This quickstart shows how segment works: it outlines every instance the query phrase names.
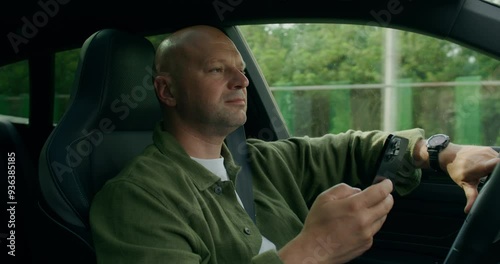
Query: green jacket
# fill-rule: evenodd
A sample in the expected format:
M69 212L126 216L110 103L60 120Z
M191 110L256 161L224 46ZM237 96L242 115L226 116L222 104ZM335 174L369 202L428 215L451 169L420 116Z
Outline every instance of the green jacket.
M351 131L336 135L328 135L318 138L293 138L272 142L251 139L247 142L253 174L253 186L256 211L256 225L237 201L234 184L236 175L240 168L233 161L228 150L224 145L221 153L225 158L225 165L231 181L224 182L189 157L172 135L162 130L158 123L153 135L154 144L149 146L114 178L108 181L95 197L91 205L90 220L98 263L142 263L146 264L165 263L281 263L276 251L271 250L258 255L263 235L275 244L278 250L298 234L301 230L309 208L317 195L337 183L344 182L352 186L366 187L371 184L377 157L388 134L378 131L367 132ZM401 193L407 193L419 184L420 170L414 170L411 174L397 183L395 188ZM414 129L396 133L410 139L410 149L406 158L411 161L411 152L417 140L423 138L423 129Z

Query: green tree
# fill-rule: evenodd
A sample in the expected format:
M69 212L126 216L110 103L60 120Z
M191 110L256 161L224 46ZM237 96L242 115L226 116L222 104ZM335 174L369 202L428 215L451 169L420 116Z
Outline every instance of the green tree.
M267 25L245 26L240 28L261 68L270 87L285 86L325 85L338 83L365 84L383 82L383 62L384 32L382 28L354 25L308 24ZM498 80L500 76L500 64L497 60L450 42L415 33L402 31L399 35L400 62L398 69L398 79L409 79L413 82L454 82L458 76L480 76L484 80ZM455 120L453 87L413 88L414 108L414 126L425 127L428 133L445 132L452 134ZM321 117L325 112L325 107L332 107L325 91L294 92L296 100L285 100L296 107L286 107L296 116L295 131L312 135L325 133L325 123L330 119ZM380 111L382 100L380 89L351 90L350 100L351 124L352 128L365 130L379 128L381 121ZM482 113L483 124L490 123L484 130L488 142L495 142L500 128L491 123L497 123L500 104L498 87L482 87ZM338 109L334 111L349 111L349 109Z
M9 96L22 94L25 93L29 93L29 69L28 62L26 60L0 67L0 95L9 95Z

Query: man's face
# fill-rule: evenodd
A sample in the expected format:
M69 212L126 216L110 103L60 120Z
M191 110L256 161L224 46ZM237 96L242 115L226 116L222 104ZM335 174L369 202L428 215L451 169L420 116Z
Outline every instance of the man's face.
M217 36L207 37L202 40L185 45L181 54L184 64L178 66L179 78L174 81L177 105L176 109L182 120L205 129L214 129L218 131L223 131L241 126L246 122L247 96L246 86L250 83L244 74L245 65L240 54L232 42L222 34Z

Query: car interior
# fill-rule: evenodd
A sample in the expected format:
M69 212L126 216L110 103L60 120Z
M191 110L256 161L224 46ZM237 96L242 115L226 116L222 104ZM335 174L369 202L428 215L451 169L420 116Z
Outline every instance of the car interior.
M129 4L73 0L22 1L10 2L0 13L0 33L5 37L0 40L0 89L2 84L2 67L25 61L29 70L23 78L30 85L27 117L14 116L0 112L0 147L2 158L0 168L6 173L0 187L6 192L0 234L2 263L96 263L88 219L89 208L94 195L105 182L117 174L124 165L152 142L151 133L161 114L152 83L155 47L148 37L153 35L168 34L188 25L207 24L219 27L232 39L247 65L246 74L251 83L248 89L248 120L244 127L244 136L271 141L294 136L268 82L257 57L252 51L240 26L293 23L298 24L345 24L397 29L451 42L487 56L500 66L500 2L495 0L400 1L396 0L347 0L328 2L318 1L274 0L270 1L220 0L157 1L147 0ZM480 210L468 215L464 214L465 197L461 188L432 170L424 170L420 186L409 195L395 197L395 205L380 232L376 235L373 247L351 263L500 263L498 235L500 229L500 218L494 210L500 200L493 189L498 181L488 180ZM66 90L70 91L68 104L59 120L54 120L56 86L56 53L79 48L73 84ZM233 143L242 141L241 134L228 137ZM447 257L460 245L458 257ZM500 146L492 142L487 144L500 153ZM494 96L500 95L500 85L492 89ZM462 233L468 221L475 227ZM500 174L497 167L492 176ZM499 107L495 117L500 117ZM477 249L472 244L483 245Z
M127 34L110 30L95 32L83 45L80 64L72 102L65 115L47 141L41 152L39 173L40 187L45 203L39 207L53 219L61 218L62 225L74 233L91 249L92 245L89 229L88 214L92 197L105 181L118 173L128 160L137 155L152 141L150 128L159 117L160 112L157 110L151 74L146 71L151 70L154 50L150 42L143 38L134 38ZM129 91L131 83L142 92L144 100L135 108L124 115L116 120L109 119L115 114L107 106L121 94ZM122 147L125 141L131 143L126 148ZM67 157L68 149L73 155ZM54 216L49 213L56 212Z

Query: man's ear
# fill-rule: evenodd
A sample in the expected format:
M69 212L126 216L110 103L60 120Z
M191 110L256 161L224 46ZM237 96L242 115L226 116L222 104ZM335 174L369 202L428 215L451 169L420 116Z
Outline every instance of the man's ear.
M155 90L159 101L166 106L171 107L176 106L175 92L173 91L172 82L170 75L166 74L168 75L160 75L155 77L154 82Z

